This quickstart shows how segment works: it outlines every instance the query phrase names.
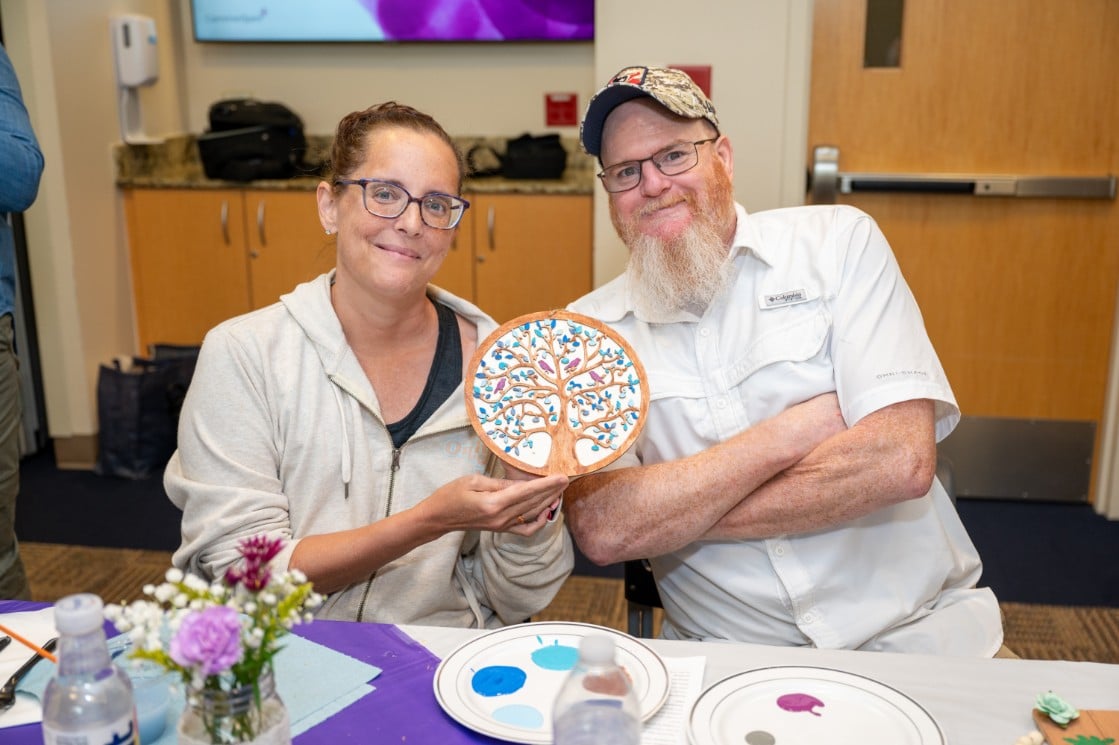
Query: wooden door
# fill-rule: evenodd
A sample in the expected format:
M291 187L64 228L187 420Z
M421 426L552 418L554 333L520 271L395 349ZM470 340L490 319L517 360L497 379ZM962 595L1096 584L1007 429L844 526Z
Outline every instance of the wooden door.
M477 196L473 225L476 303L500 323L524 314L563 307L591 289L592 199L585 195L492 194Z
M313 192L250 190L245 193L246 217L246 231L249 249L251 298L252 308L261 308L273 303L300 283L311 279L335 267L335 242L326 236L319 221Z
M815 0L809 146L832 145L839 147L841 173L976 174L1091 176L1119 173L1119 4L1111 0L905 0L898 67L863 68L866 0ZM927 326L965 416L1002 417L1014 420L1074 420L1098 423L1103 413L1119 265L1119 208L1113 199L1027 198L882 193L840 196L875 216L890 242L923 311Z
M249 310L249 300L242 196L240 192L181 189L134 189L123 192L132 270L133 292L140 354L147 354L152 343L200 345L205 332L221 321Z

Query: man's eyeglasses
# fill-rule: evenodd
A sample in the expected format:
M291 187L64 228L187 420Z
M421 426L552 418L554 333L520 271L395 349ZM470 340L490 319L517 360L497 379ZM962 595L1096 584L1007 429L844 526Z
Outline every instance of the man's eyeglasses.
M650 160L662 174L669 176L679 175L695 167L699 161L698 146L717 141L717 137L697 141L676 143L659 151L650 157L638 160L625 161L605 168L597 174L607 192L614 193L622 192L635 188L642 181L643 164Z
M401 216L413 202L418 204L422 221L426 225L434 229L448 230L457 227L470 202L455 196L434 192L415 198L403 187L389 182L373 179L362 179L335 179L335 185L359 185L362 189L363 205L368 212L375 216L392 219Z

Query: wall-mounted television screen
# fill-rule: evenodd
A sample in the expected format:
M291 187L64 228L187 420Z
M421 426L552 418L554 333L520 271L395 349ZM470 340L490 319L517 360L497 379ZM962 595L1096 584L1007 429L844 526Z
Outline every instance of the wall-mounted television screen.
M194 39L200 42L476 42L519 41L585 41L593 39L594 0L191 0Z

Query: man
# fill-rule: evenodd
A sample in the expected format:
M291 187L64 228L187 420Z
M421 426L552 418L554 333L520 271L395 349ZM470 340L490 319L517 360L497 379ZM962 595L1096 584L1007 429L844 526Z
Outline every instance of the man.
M9 213L25 210L35 199L44 162L24 105L15 72L4 48L0 45L0 599L30 599L30 590L18 549L14 528L19 482L21 407L17 361L13 350L13 318L15 299L15 261L13 231Z
M581 478L567 489L567 518L581 550L600 564L649 556L665 609L664 637L691 639L730 639L755 643L978 656L996 655L1003 641L999 607L990 589L976 589L980 560L936 474L936 441L951 433L960 412L889 246L870 216L846 205L799 207L749 214L733 200L733 152L709 100L682 71L634 66L618 73L589 103L580 131L584 149L599 159L614 226L631 252L626 273L571 305L571 309L603 320L628 339L646 368L652 394L646 424L635 446L607 470Z

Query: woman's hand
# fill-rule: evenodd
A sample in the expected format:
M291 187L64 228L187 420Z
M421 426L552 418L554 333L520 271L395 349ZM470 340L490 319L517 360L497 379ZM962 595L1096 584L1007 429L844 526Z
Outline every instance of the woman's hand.
M477 475L460 477L438 489L416 507L426 521L443 532L458 530L486 530L496 532L510 532L523 536L531 536L547 524L551 512L558 506L560 498L569 481L565 475L537 477L511 469L510 478L500 479Z

